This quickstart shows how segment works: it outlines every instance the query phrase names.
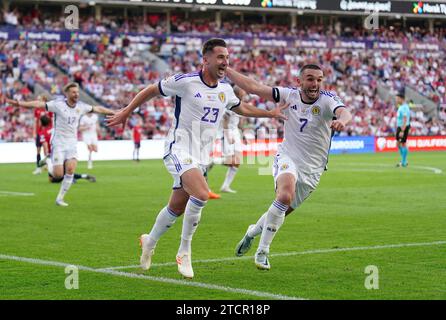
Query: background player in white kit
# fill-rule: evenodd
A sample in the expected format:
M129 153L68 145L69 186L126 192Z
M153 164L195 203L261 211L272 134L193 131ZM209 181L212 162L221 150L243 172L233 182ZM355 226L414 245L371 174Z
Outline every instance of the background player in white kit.
M284 142L278 147L278 152L274 159L273 170L276 192L276 198L266 213L262 215L255 225L249 226L246 234L236 247L236 255L241 256L248 251L255 236L261 234L259 245L255 255L255 263L258 269L269 270L270 266L268 256L271 242L284 221L286 215L298 208L317 186L321 176L327 165L332 134L332 130L341 131L351 119L351 115L339 98L333 93L321 90L324 77L322 69L316 65L309 64L302 67L297 82L301 89L295 89L280 87L273 88L259 83L228 68L228 76L234 83L250 93L255 94L265 99L276 102L283 101L289 103L290 107L285 112L288 116L284 129Z
M242 154L242 147L241 134L239 128L240 116L232 111L227 110L224 116L223 121L223 162L228 167L225 179L220 189L221 192L236 193L236 191L231 189L231 185L240 166ZM234 91L237 96L242 102L247 95L245 91L234 85Z
M68 206L68 204L63 200L73 181L73 175L75 171L77 163L77 136L80 117L87 113L92 112L110 115L114 114L114 111L108 109L100 106L92 106L79 101L79 87L77 83L68 83L63 90L66 98L62 100L52 100L47 102L37 101L30 101L26 102L7 99L7 102L16 107L39 108L46 108L46 110L54 113L54 124L53 122L54 132L51 140L52 150L51 155L53 167L53 176L56 178L64 177L60 190L56 199L56 204L60 206Z
M184 214L180 246L176 258L179 273L189 279L194 276L191 260L191 241L200 221L202 209L206 205L208 198L208 186L203 176L215 138L217 129L226 109L230 109L244 116L285 118L281 112L286 106L278 107L270 111L261 110L240 101L235 95L231 86L227 83L220 81L224 76L228 63L228 52L225 41L221 39L210 39L204 43L202 51L203 57L203 67L201 71L188 74L180 74L166 78L158 83L150 85L137 94L127 107L123 108L108 120L110 126L124 123L134 110L143 103L158 95L175 96L175 118L166 140L164 159L165 166L174 179L173 188L169 202L159 213L150 234L142 234L140 241L142 249L141 266L144 270L150 269L152 256L158 240L173 224L180 215Z
M92 170L93 166L92 157L92 152L98 152L98 134L100 130L98 120L98 116L93 113L88 113L80 118L80 122L79 131L81 132L83 141L86 143L89 153L88 160L88 164L87 168Z

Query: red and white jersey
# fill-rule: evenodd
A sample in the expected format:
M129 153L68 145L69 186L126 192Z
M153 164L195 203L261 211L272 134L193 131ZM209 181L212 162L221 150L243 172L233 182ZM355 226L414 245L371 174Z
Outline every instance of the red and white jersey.
M40 134L40 140L41 144L46 143L47 143L48 148L48 152L50 155L51 151L51 138L54 130L53 129L51 126L46 126L48 127L41 127Z
M207 164L217 132L217 131L226 109L230 109L240 105L240 101L236 96L230 84L220 81L214 86L209 86L204 82L201 71L196 73L180 74L169 77L159 82L159 90L163 96L175 96L175 118L169 132L166 140L164 157L167 157L170 153L181 152L185 152L192 156L199 164Z
M39 108L35 108L34 111L34 115L36 130L37 135L40 135L42 130L41 125L40 118L45 115L49 117L51 120L53 117L53 113L51 112L46 111L45 109Z

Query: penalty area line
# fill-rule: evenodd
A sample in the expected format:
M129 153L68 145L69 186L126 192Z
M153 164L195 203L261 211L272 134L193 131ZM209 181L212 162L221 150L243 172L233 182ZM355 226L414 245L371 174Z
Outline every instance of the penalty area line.
M305 251L295 251L284 253L269 254L269 257L283 257L301 255L316 254L327 253L348 252L353 251L376 250L397 248L412 247L429 246L442 245L446 244L446 241L437 241L433 242L413 243L390 244L386 245L365 246L344 248L318 249L311 250ZM244 256L240 257L231 257L211 259L194 260L193 263L213 263L220 262L246 260L253 259L253 256ZM117 270L124 269L139 268L141 265L129 265L127 266L123 266L109 267L101 268L101 270ZM171 266L176 265L176 262L168 262L166 263L153 263L152 266L155 267Z
M253 296L261 298L284 300L308 300L304 298L271 293L267 292L218 285L186 280L181 280L163 277L158 277L139 274L105 269L97 269L86 266L76 265L55 261L51 261L32 258L22 257L0 254L0 260L16 261L25 263L49 266L60 267L74 266L81 270L90 272L103 274L120 277L145 280L162 283L191 287L195 287L204 289L234 293Z

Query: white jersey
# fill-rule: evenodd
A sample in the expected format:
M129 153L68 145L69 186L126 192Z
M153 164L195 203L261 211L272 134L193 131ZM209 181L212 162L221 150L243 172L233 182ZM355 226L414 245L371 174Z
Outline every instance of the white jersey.
M227 110L226 112L228 119L227 128L230 130L236 130L240 129L238 127L240 120L240 116L234 112Z
M88 135L95 136L97 135L97 129L96 131L97 126L98 116L95 114L91 114L91 116L89 115L85 115L81 117L80 122L80 126L87 128L81 132L84 137Z
M218 129L226 109L230 109L240 105L240 101L236 96L231 86L227 83L221 81L216 85L211 87L204 83L201 72L186 74L180 74L164 79L159 82L159 90L162 95L167 96L175 96L175 118L168 134L165 145L165 150L164 159L170 154L178 152L185 152L192 156L199 164L207 164Z
M311 174L323 172L328 160L328 155L331 143L332 131L330 127L337 108L345 106L336 94L326 91L321 91L319 98L314 103L308 104L302 101L300 91L292 88L277 87L273 89L273 95L276 102L280 102L290 103L289 107L284 112L288 117L284 127L284 140L277 150L279 154L282 152L286 154L293 160L300 171Z
M236 113L232 111L227 109L223 118L223 120L220 124L217 133L217 139L220 139L224 137L224 130L229 130L229 131L234 132L238 132L238 127L240 120L240 116ZM224 123L226 117L227 124L227 128L225 129L224 127Z
M54 117L53 124L54 130L51 141L52 145L59 145L76 146L77 142L77 137L79 122L80 118L85 114L92 111L93 107L80 101L73 107L69 107L66 100L52 100L46 103L46 110L54 113Z

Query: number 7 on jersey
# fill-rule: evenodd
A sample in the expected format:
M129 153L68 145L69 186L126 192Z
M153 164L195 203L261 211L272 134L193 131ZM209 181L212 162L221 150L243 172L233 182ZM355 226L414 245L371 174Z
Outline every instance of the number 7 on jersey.
M300 128L300 132L303 132L304 127L307 125L308 121L308 119L304 118L300 118L299 120L301 123L302 124Z

